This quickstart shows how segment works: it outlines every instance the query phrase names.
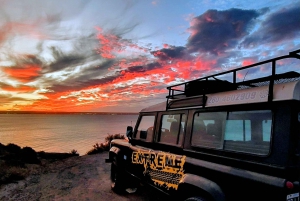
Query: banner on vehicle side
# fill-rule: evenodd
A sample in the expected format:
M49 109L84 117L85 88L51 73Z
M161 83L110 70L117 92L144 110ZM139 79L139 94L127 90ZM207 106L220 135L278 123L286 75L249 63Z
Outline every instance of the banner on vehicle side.
M173 188L177 190L179 182L182 177L184 173L183 167L184 165L186 156L181 156L168 153L164 152L157 152L143 151L139 150L132 153L132 164L139 164L144 166L144 175L149 175L154 184L168 189Z

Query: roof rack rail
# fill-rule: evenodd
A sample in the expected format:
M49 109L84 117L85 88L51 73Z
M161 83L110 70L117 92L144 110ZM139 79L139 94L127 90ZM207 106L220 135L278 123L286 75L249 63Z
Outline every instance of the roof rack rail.
M180 102L180 100L188 100L197 98L199 101L198 107L199 106L205 107L207 96L206 98L206 94L235 90L243 89L268 85L269 87L268 101L271 102L273 98L273 88L274 84L282 83L300 80L300 74L296 72L289 72L281 74L276 74L276 61L288 58L293 58L300 59L300 49L290 52L286 55L267 60L253 64L241 67L231 70L211 75L179 84L168 86L169 94L166 98L167 98L167 103L166 110L176 108L176 102ZM271 73L269 76L245 81L237 82L237 72L243 70L250 68L256 67L267 63L271 63ZM215 77L219 76L224 75L229 75L232 74L232 81L222 80Z

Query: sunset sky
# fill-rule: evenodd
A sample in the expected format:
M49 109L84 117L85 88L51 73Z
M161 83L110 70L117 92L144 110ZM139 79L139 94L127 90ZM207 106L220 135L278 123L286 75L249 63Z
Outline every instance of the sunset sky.
M0 111L55 111L78 112L137 112L145 107L164 101L168 91L165 87L215 73L283 55L300 48L300 0L264 0L260 1L236 0L100 0L0 0ZM300 73L300 65L279 63L285 69L290 68Z

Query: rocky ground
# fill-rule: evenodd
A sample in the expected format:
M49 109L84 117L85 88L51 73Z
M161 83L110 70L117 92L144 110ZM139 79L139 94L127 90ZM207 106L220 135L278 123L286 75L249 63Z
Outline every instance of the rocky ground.
M19 201L42 200L55 200L78 201L82 200L93 201L103 200L108 201L127 201L131 200L138 201L156 201L161 200L158 194L148 187L144 186L140 186L136 192L131 194L117 194L111 190L110 171L110 163L105 163L105 159L108 155L107 151L99 154L79 156L76 156L52 162L46 162L40 165L31 164L31 174L24 179L16 182L7 184L0 186L0 200L5 201L14 200Z

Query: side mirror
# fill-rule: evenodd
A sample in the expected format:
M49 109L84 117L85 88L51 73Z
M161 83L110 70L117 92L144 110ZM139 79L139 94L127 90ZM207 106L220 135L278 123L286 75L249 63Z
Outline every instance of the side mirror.
M127 138L128 136L129 142L131 142L133 133L133 127L131 126L127 126L126 134Z

